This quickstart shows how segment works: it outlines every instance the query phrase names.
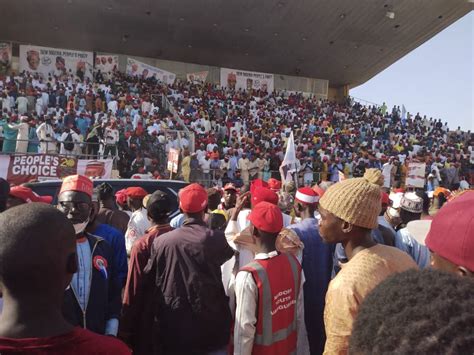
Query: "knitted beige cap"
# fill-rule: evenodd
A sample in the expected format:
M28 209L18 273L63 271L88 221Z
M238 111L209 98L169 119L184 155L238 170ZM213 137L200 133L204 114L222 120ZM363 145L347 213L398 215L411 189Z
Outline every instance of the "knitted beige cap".
M319 201L319 205L326 210L345 221L354 225L370 229L375 229L378 225L377 219L381 209L381 190L380 188L383 184L383 176L379 170L375 169L368 169L362 178L354 178L345 180L330 187Z

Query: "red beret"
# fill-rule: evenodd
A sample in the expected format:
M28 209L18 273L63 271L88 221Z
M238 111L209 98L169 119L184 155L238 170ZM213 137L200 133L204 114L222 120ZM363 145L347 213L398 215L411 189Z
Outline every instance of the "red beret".
M312 205L318 202L319 200L319 196L309 187L303 187L298 189L295 196L295 200L296 200L301 203L306 204Z
M208 195L206 190L200 185L196 183L193 183L184 188L180 190L179 194L180 206L181 210L186 213L196 213L202 211L207 208L208 200Z
M10 189L9 195L16 198L20 199L27 203L36 202L41 202L49 204L51 204L53 197L51 196L42 196L38 195L33 191L29 188L24 186L15 186Z
M59 194L68 191L73 191L82 192L92 197L93 189L93 184L92 180L85 176L81 175L70 175L63 180Z
M117 191L115 195L117 203L121 205L122 205L126 204L127 200L126 188L121 190Z
M262 187L268 187L268 184L264 181L260 179L253 179L250 186L250 191L252 195L256 189Z
M277 191L281 189L282 185L281 181L278 180L273 178L270 178L268 181L268 187L272 190Z
M251 193L251 200L252 206L255 206L263 201L268 202L272 204L277 205L279 199L277 194L273 191L265 187L258 187L254 189L253 193Z
M462 194L446 204L442 207L433 219L430 230L425 241L426 246L431 250L437 254L458 266L462 266L474 273L474 191L470 191Z
M129 197L133 199L137 199L144 198L148 193L147 191L140 187L130 187L125 190L125 194Z
M255 206L252 210L247 219L259 230L270 233L276 233L280 232L283 227L283 218L281 210L274 204L264 201Z

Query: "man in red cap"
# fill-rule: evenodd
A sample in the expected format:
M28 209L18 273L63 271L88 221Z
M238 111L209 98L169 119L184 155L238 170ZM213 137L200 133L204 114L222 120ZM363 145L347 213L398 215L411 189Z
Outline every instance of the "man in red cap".
M72 324L83 327L97 333L117 336L118 322L121 306L121 286L115 264L113 249L105 240L85 232L86 228L94 213L92 205L93 182L85 176L79 175L73 175L65 178L62 183L58 198L58 209L66 215L73 225L76 233L76 245L79 267L64 295L63 308L64 317Z
M223 232L209 229L203 219L207 210L208 194L200 184L190 184L179 192L179 205L186 218L181 227L165 234L154 240L149 263L146 270L153 282L154 292L157 297L154 317L156 324L154 325L156 342L160 347L159 352L167 354L193 354L224 353L229 342L231 323L231 313L222 283L220 266L235 254L227 242Z
M225 185L223 190L224 190L223 198L224 200L222 205L222 209L228 212L231 209L235 207L237 196L237 190L236 186L232 183L229 183Z
M53 199L52 196L42 196L38 195L33 191L29 188L24 186L15 186L10 189L9 195L6 206L8 209L22 204L36 202L40 202L48 204L52 204L51 203Z
M312 354L323 353L326 338L324 330L324 309L326 292L331 278L333 263L334 246L324 243L323 242L319 233L318 221L315 217L315 210L320 197L316 193L311 187L304 187L298 189L295 196L294 207L295 214L301 221L288 227L296 233L304 245L302 263L305 277L304 288L304 314L306 327L310 350Z
M474 191L468 190L455 198L444 205L433 219L430 230L425 241L426 245L431 250L431 267L440 270L457 274L463 276L474 277Z
M254 207L248 218L251 222L250 233L255 241L256 259L242 268L237 275L235 288L237 302L234 331L234 354L285 354L296 353L297 343L297 308L301 298L301 267L297 259L289 254L281 254L276 251L275 243L278 235L283 226L283 218L280 209L274 204L267 202L262 202Z
M125 194L127 195L127 203L129 208L132 212L127 228L125 235L127 254L130 255L131 250L135 241L140 237L144 235L146 231L150 226L150 223L147 217L147 212L143 205L143 201L144 197L148 195L147 191L140 187L130 187L125 190Z

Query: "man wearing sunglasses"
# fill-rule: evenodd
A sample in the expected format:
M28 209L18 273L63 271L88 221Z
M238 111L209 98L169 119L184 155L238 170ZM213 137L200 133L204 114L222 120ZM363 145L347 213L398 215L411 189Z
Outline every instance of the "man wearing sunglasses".
M58 209L65 214L72 223L75 230L78 261L78 271L74 274L71 282L65 293L63 304L63 312L65 317L71 324L85 328L97 333L116 336L118 329L118 322L121 306L121 287L115 266L113 250L109 244L103 239L85 232L86 227L93 216L92 199L93 183L89 178L79 175L65 177L58 198Z

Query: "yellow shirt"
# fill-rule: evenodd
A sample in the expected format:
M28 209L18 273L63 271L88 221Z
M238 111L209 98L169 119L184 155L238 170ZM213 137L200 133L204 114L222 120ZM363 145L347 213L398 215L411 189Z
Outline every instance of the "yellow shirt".
M390 275L413 268L417 268L416 264L408 254L392 247L378 244L370 248L358 252L350 261L343 265L341 270L334 279L330 282L326 296L326 302L324 316L326 339L324 354L347 354L352 327L358 311L359 306L369 292Z

